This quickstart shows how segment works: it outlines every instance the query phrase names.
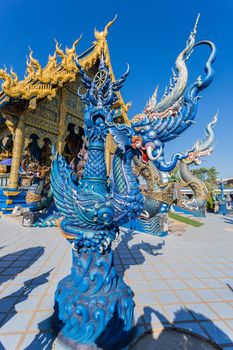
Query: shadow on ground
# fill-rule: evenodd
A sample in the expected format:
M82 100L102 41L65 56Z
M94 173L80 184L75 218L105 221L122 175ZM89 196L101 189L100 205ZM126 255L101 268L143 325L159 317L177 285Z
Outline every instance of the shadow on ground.
M121 239L119 243L116 248L119 255L121 259L124 258L125 252L125 246L127 246L128 251L131 255L132 257L129 261L128 259L123 261L124 268L124 272L128 270L132 265L142 265L145 261L145 256L142 254L145 253L154 256L162 255L164 253L160 252L165 244L164 240L155 245L151 244L147 242L145 243L143 240L131 246L129 245L130 241L138 234L132 234L132 233L128 231L124 231L121 235Z
M206 325L205 329L210 338L214 336L218 343L225 344L231 344L233 340L208 318L201 314L185 308L181 308L175 312L173 321L171 322L162 314L156 310L150 307L143 308L143 314L138 320L136 325L129 331L124 331L124 325L122 320L115 314L108 324L105 331L100 335L96 341L96 345L103 350L119 350L126 346L130 342L129 350L157 350L212 350L222 350L220 346L199 334L203 332L199 325L203 323L200 321L198 326L196 322L189 322L187 328L179 327L179 323L185 313L190 312L196 320L203 320ZM51 350L53 341L61 329L63 324L57 319L57 310L53 315L38 324L39 331L33 340L24 350L32 350L36 349L47 350ZM164 329L159 332L152 334L154 316L164 324ZM147 320L147 332L143 331L141 326L145 321L145 316ZM138 341L146 334L146 342L139 344ZM114 344L116 337L122 339L116 344ZM44 333L43 330L51 328L51 332Z
M3 269L0 276L0 284L7 282L7 281L15 279L16 276L20 273L27 269L39 259L44 253L44 247L39 246L31 248L25 249L0 257L0 268Z
M223 219L224 219L224 223L233 224L233 218L232 217L228 217L224 216Z
M27 300L31 292L39 286L43 284L48 282L48 279L47 279L50 274L52 270L48 271L48 272L36 277L37 278L30 279L24 282L24 285L13 293L1 299L0 300L0 309L1 311L5 309L5 308L9 308L10 313L7 313L5 319L4 317L1 323L1 327L12 319L17 313L16 309L16 305L17 305ZM14 303L11 307L10 303L13 301Z

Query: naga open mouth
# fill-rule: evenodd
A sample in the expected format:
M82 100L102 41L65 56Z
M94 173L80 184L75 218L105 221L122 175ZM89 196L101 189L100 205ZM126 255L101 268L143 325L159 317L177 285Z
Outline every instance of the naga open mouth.
M153 162L159 159L163 151L163 149L161 145L160 144L156 144L156 145L152 142L147 142L144 147L142 144L142 140L140 136L133 136L131 145L134 149L138 149L139 150L141 154L142 160L146 164L149 160ZM156 149L156 153L155 151Z
M142 139L138 136L133 136L131 145L134 149L138 149L141 154L141 158L144 163L146 163L150 160L149 159L147 152L147 148L142 146Z

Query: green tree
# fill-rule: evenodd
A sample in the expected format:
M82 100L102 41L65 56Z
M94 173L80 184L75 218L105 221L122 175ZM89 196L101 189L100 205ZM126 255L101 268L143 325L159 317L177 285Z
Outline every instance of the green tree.
M218 173L219 173L215 167L206 168L204 167L200 167L200 168L192 170L193 175L194 175L204 182L209 192L210 197L215 186L217 182L217 177Z

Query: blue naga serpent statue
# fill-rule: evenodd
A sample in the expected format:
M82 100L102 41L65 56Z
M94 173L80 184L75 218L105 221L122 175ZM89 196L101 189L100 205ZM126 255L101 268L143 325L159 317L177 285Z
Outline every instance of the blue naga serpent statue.
M119 226L139 216L144 207L144 196L140 191L139 184L134 175L132 161L135 156L141 157L144 162L151 161L158 170L168 172L175 168L178 161L187 158L188 152L175 154L168 163L164 158L164 143L177 137L192 124L197 111L198 93L209 85L213 77L212 64L215 58L215 47L210 41L203 41L195 44L196 24L184 49L178 56L176 62L176 73L174 73L174 87L157 103L155 93L148 103L143 113L134 117L130 126L114 123L117 112L114 108L118 99L118 91L122 87L129 72L129 67L119 80L113 81L103 53L97 73L92 80L77 62L82 81L87 90L84 94L78 93L85 105L84 120L85 135L89 142L88 149L88 159L84 168L83 175L78 184L73 172L62 156L57 153L52 164L51 185L56 205L63 217L59 224L63 234L72 244L73 260L71 274L59 282L55 296L56 307L59 318L63 324L56 341L56 349L118 349L124 345L122 341L127 342L132 329L134 304L132 291L117 274L113 264L113 256L111 244L118 234ZM206 74L204 78L200 77L186 90L188 76L186 62L194 48L201 45L207 45L212 49L205 67ZM113 158L110 183L107 178L105 158L105 141L109 131L118 146Z

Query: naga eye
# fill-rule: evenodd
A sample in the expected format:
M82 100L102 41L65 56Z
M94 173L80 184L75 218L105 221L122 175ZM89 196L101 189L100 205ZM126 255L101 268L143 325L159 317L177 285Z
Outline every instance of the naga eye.
M144 134L145 132L145 130L143 128L140 132L140 133Z
M154 131L150 131L148 134L149 137L153 139L155 137L156 133Z

